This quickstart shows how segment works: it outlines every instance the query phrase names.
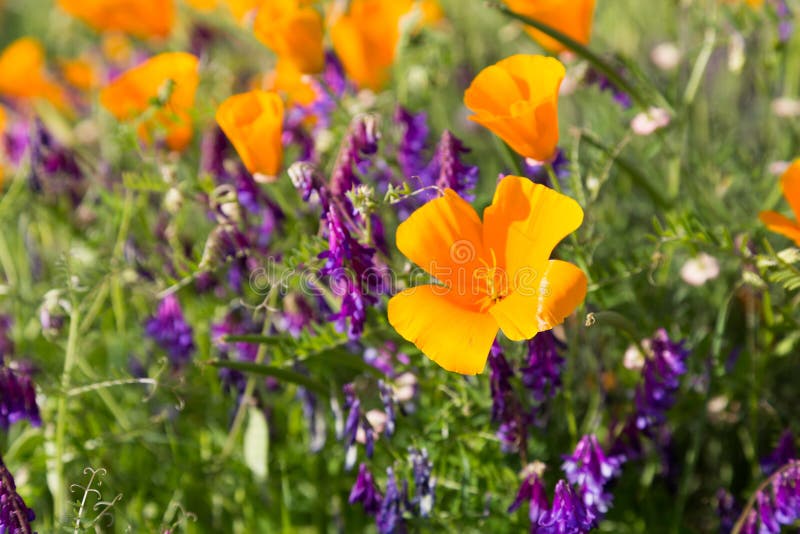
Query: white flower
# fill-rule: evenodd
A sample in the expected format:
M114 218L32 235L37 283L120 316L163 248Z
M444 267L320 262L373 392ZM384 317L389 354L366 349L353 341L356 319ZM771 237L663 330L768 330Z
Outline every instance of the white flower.
M653 107L645 112L641 112L634 117L631 122L631 129L638 135L646 136L651 134L657 130L666 126L670 123L671 118L667 110L661 108Z
M669 42L665 42L657 45L652 49L650 56L651 60L660 70L667 71L675 69L679 64L682 56L681 52L675 43Z
M710 280L714 279L719 276L720 270L719 264L715 257L702 253L696 257L686 261L681 269L681 278L688 284L694 286L701 286Z

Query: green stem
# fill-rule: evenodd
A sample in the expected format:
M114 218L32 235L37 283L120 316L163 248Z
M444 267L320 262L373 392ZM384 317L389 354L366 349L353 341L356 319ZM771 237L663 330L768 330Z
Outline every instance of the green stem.
M65 439L67 420L67 400L71 383L71 376L73 368L77 360L78 353L77 351L80 319L80 306L73 299L64 365L61 380L61 391L58 399L55 438L55 473L56 487L52 489L56 492L53 496L54 502L54 513L56 522L63 521L66 516L66 483L64 469Z
M513 11L506 6L497 2L492 2L488 4L508 17L519 21L558 41L563 45L588 61L606 76L613 85L629 94L639 105L645 108L651 107L648 102L633 85L621 76L615 69L585 46L557 30L539 21Z
M684 103L689 105L693 102L710 59L716 40L716 30L713 25L706 30L703 46L697 58L684 94Z

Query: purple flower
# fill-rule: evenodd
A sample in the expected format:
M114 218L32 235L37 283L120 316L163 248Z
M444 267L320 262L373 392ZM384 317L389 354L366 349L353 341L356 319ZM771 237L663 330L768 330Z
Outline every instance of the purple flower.
M445 130L442 135L436 150L434 157L421 174L423 186L435 186L442 189L450 188L467 200L474 200L473 192L476 185L479 171L478 167L464 164L461 160L462 155L470 152L457 137ZM434 194L422 195L428 199L434 198Z
M798 458L797 451L794 442L794 437L791 431L787 428L781 436L775 449L771 454L761 459L760 464L763 474L768 476L775 472L778 468L792 460Z
M557 339L551 330L538 333L535 337L528 341L528 357L526 366L521 369L521 380L537 402L542 402L555 394L561 386L561 374L564 364L564 360L559 354L559 349L563 349L565 345Z
M794 29L793 15L786 0L773 0L775 10L779 23L778 27L779 39L780 43L786 43L791 39Z
M178 298L171 294L160 303L156 314L145 323L145 333L155 341L168 354L171 364L176 368L188 363L195 350L192 327L185 321Z
M309 434L310 438L309 449L312 452L318 452L324 447L326 440L326 423L325 416L319 408L319 401L317 396L304 387L297 387L297 397L301 399L303 409L304 417L309 427Z
M352 488L348 501L350 504L361 503L366 513L369 515L375 516L381 509L382 497L379 490L376 485L373 477L366 465L362 463L359 467L358 475L355 483Z
M514 500L508 509L508 513L514 512L521 506L523 502L527 501L529 505L529 518L533 529L538 528L538 523L549 510L549 504L543 483L537 474L531 472L523 481Z
M394 395L391 386L382 380L378 380L378 387L383 407L387 417L384 432L387 438L393 435L395 428L395 406Z
M563 180L569 176L570 172L570 162L567 158L563 150L559 148L549 162L543 162L527 158L523 159L523 169L527 177L536 183L552 187L551 180L546 168L546 163L552 166L555 175L559 180Z
M528 414L523 414L519 400L514 393L511 383L514 373L499 344L495 341L490 351L489 357L490 375L490 390L492 398L492 421L499 423L498 436L501 440L502 449L506 452L517 450L524 441L527 434L527 424L532 421Z
M760 491L753 496L754 505L747 513L741 532L747 534L754 533L780 533L782 526L793 526L800 518L800 460L791 460L775 472Z
M0 457L0 533L17 534L31 533L32 531L30 524L35 518L35 514L25 503L17 492L13 476L12 476Z
M537 525L532 525L532 532L539 534L576 534L588 532L596 526L596 519L590 510L586 508L582 499L565 480L558 480L555 490L552 507L541 515Z
M369 166L368 156L377 153L379 135L377 128L377 121L374 116L364 115L355 118L350 127L348 134L343 141L335 164L330 183L330 189L334 197L344 199L346 193L362 182L356 173L365 173Z
M394 473L391 467L387 469L387 479L385 495L382 501L376 517L376 522L379 534L393 534L405 531L402 510L403 499L397 484Z
M427 449L416 449L412 447L409 451L411 461L415 487L415 494L412 504L418 507L419 516L424 518L429 516L435 500L435 493L436 479L431 477L433 465L428 456Z
M741 513L741 507L737 504L735 499L730 493L723 489L719 489L716 496L717 502L717 514L720 519L720 534L729 534L732 530Z
M620 467L624 461L624 457L616 456L606 456L595 435L586 435L579 441L573 454L564 457L563 469L569 482L576 485L586 507L591 510L596 510L601 513L606 513L612 500L611 494L606 491L606 485L613 479L619 476L621 472Z
M42 425L39 409L36 400L35 390L30 375L30 370L23 368L11 368L5 362L0 361L0 411L0 428L6 430L14 423L26 419L34 426Z
M241 342L226 342L225 337L233 335L256 334L260 332L260 327L251 318L245 309L237 308L227 313L221 322L212 323L210 328L212 342L219 350L221 358L238 361L253 362L257 359L258 345L253 343ZM226 390L236 390L241 394L244 390L246 379L245 374L232 369L220 368L219 376Z
M81 201L86 189L86 184L81 170L73 153L57 141L45 128L42 122L37 119L30 131L30 142L29 146L30 162L30 185L34 191L43 193L47 197L54 200L67 196L76 207Z
M620 89L612 83L606 75L594 69L590 68L586 75L585 79L588 84L597 86L601 91L605 92L607 91L611 93L614 101L623 109L630 109L632 102L630 95Z
M398 106L395 111L394 120L402 126L403 132L397 151L397 157L401 170L406 178L420 174L425 166L425 154L429 132L426 112L414 114L402 106Z
M673 406L675 400L674 396L678 389L680 376L686 373L686 362L689 352L684 347L682 342L675 343L670 340L665 329L659 329L652 339L650 344L653 355L645 364L642 371L643 382L637 389L635 397L636 413L636 427L641 431L646 433L650 428L663 423L666 411Z

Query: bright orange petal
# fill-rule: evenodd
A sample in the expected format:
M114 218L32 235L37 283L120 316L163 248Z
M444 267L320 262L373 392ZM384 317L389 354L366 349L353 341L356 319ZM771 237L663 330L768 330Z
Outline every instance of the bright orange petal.
M480 259L483 255L481 231L481 223L473 207L450 189L446 189L444 196L430 201L410 215L407 220L398 226L396 237L398 249L413 262L449 287L453 288L458 297L465 303L476 303L478 295L472 283L473 273L482 266Z
M800 247L800 224L774 211L762 211L759 216L760 220L767 226L769 230L787 237L791 239Z
M388 316L390 324L406 339L416 345L419 350L446 370L463 374L473 375L483 372L489 351L499 327L491 315L472 311L463 308L442 293L445 287L425 285L407 289L394 296L388 303Z
M547 266L547 261L554 247L566 236L578 228L583 221L583 210L574 200L543 185L535 184L528 179L515 176L506 176L498 185L492 204L484 210L483 240L485 251L493 250L498 259L499 267L505 270L506 275L512 283L512 291L518 284L512 282L521 277L528 279L532 276L540 276Z
M505 335L511 340L518 341L532 338L538 332L548 330L561 323L584 299L587 291L587 280L585 274L577 267L569 263L550 259L542 277L531 276L530 282L535 281L535 285L522 284L512 293L491 308L489 312L495 319Z
M792 209L797 220L800 221L800 159L796 159L786 170L781 177L781 186L785 197Z

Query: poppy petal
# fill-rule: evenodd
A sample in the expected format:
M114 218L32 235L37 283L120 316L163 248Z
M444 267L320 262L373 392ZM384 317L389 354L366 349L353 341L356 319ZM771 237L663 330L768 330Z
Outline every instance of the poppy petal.
M800 247L800 224L774 211L762 211L759 216L760 220L765 224L770 231L783 235L793 240Z
M800 159L796 159L781 176L781 185L784 196L790 205L794 213L796 219L800 222Z
M476 270L482 267L480 259L483 255L481 222L472 206L450 189L446 189L444 195L429 202L417 210L398 226L396 237L398 249L408 258L428 273L449 287L458 288L454 295L466 305L476 302L479 296L471 281Z
M505 263L498 266L504 269L509 280L531 283L531 275L541 274L554 247L566 236L578 228L583 221L583 210L574 200L547 187L518 176L506 176L498 185L492 204L484 212L483 241L485 250L494 252L497 258L505 258ZM518 285L512 285L514 291Z
M491 315L473 311L463 308L445 294L448 289L441 286L424 285L404 290L389 300L388 307L389 322L403 338L415 344L420 351L443 368L449 371L470 375L481 373L485 366L489 351L498 331L498 326Z
M514 342L532 338L536 333L550 329L559 324L584 300L587 289L587 280L585 274L577 267L569 263L557 260L550 260L539 283L533 286L523 285L488 310L494 318L506 336Z

